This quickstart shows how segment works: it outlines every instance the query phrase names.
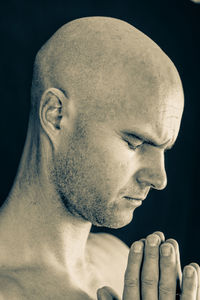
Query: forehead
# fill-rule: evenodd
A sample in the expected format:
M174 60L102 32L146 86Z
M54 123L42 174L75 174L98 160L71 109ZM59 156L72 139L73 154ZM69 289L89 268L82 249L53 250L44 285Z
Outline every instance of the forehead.
M162 144L169 140L173 143L178 135L183 109L183 92L181 83L179 78L171 78L159 81L158 79L151 74L137 78L137 81L131 80L126 76L117 78L114 73L112 79L107 81L104 87L109 89L102 92L101 97L104 96L104 101L99 102L95 107L95 114L93 110L92 118L105 123L114 129L132 131L142 135L153 136L155 141L159 144ZM138 84L134 84L135 81Z
M103 122L115 127L125 127L131 130L137 128L143 131L151 131L162 140L161 143L165 143L165 139L175 139L178 133L183 109L183 91L181 82L177 71L173 64L166 55L156 48L156 50L136 57L132 52L128 55L113 56L116 57L111 60L104 66L103 70L97 71L92 80L93 84L87 87L87 98L89 101L82 101L81 109L87 116L87 122Z
M113 125L120 130L135 133L136 135L145 137L148 140L155 144L161 145L167 143L170 145L174 143L177 137L179 131L183 107L182 107L177 99L173 99L169 98L162 102L154 102L154 104L148 102L144 100L139 103L134 103L134 105L128 109L121 110L118 121Z
M123 123L129 122L129 126L137 126L146 131L150 131L154 133L157 137L161 139L160 143L164 143L168 139L175 139L178 133L180 125L183 109L183 94L182 87L179 83L176 87L169 84L169 83L162 86L156 86L156 84L150 84L143 82L139 90L135 89L134 92L129 89L127 101L124 101L124 104L121 110L121 119Z
M169 141L172 143L175 141L179 131L182 113L182 107L171 104L169 102L162 105L147 105L146 106L147 102L143 102L143 104L137 106L125 112L125 111L120 115L120 119L118 123L116 122L115 126L118 126L124 130L135 132L137 134L145 137L150 140L155 141L156 144L163 144Z

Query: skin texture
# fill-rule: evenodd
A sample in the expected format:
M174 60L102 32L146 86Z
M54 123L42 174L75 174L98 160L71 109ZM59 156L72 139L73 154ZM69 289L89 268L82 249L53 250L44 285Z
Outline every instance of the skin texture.
M132 219L134 211L146 197L151 188L162 190L166 185L167 181L164 163L164 151L173 145L178 135L183 108L183 90L177 70L163 51L150 39L131 25L117 19L98 17L92 17L72 21L57 31L38 53L35 60L31 96L31 109L27 137L18 172L12 189L0 213L0 236L1 244L0 267L1 275L10 287L15 282L13 289L18 290L20 294L19 299L68 299L95 299L97 289L106 285L113 287L120 296L123 292L123 280L129 250L120 240L108 235L90 234L91 224L119 228L129 223ZM148 257L145 261L143 275L156 273L156 263L152 264ZM176 279L179 261L177 256L173 261L176 266L171 268L169 273ZM9 299L6 293L6 284L1 286L2 298ZM138 271L142 267L138 257ZM148 295L144 287L144 298ZM157 261L159 256L157 248Z
M179 129L183 106L183 96L181 84L178 74L172 63L157 45L143 34L126 23L107 18L102 23L102 18L80 20L81 28L76 34L77 22L73 22L66 27L61 28L41 50L38 54L36 60L33 87L33 106L37 104L42 91L52 86L61 89L67 97L66 102L61 105L60 110L64 110L66 105L70 105L70 114L72 118L73 128L62 134L54 154L54 163L50 162L51 180L68 210L75 215L80 216L96 225L100 225L117 228L125 225L131 221L134 208L126 201L122 200L125 195L134 198L145 198L150 188L163 189L166 184L166 176L164 168L164 157L163 150L175 142ZM126 135L129 131L143 136L158 145L164 145L160 151L146 143L134 151L126 146L126 141L134 145L141 145L138 139L129 140ZM68 126L64 119L60 126ZM34 89L39 80L40 88Z

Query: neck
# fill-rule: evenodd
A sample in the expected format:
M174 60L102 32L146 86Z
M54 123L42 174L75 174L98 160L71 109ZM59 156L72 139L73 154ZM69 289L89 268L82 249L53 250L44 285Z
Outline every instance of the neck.
M9 196L1 210L0 225L0 238L2 246L0 264L5 263L11 267L21 267L33 265L37 265L41 266L46 265L70 271L85 265L86 261L86 245L91 226L91 223L70 214L64 206L61 200L53 187L50 183L45 175L45 171L42 154L39 166L36 171L37 161L37 151L33 151L30 146L31 140L28 136L17 176L13 187Z

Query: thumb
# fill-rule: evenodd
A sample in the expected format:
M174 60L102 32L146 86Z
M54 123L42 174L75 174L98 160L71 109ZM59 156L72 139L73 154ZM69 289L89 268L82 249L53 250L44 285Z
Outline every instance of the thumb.
M111 295L107 291L105 288L101 288L97 290L97 299L100 300L111 300L113 299Z
M105 286L97 290L97 299L100 300L120 300L120 299L115 291L110 287Z

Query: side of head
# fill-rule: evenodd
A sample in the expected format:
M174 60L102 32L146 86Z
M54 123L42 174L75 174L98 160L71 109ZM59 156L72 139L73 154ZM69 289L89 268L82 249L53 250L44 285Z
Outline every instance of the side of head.
M38 130L42 147L50 152L47 169L47 173L51 182L68 211L91 222L96 225L114 227L122 227L131 221L133 212L139 202L129 199L144 199L151 188L162 189L166 186L166 176L164 162L164 151L174 143L178 134L183 108L183 92L179 75L171 61L155 43L142 33L126 22L112 18L96 17L90 17L73 21L59 29L38 53L35 63L32 90L32 117L38 125Z

